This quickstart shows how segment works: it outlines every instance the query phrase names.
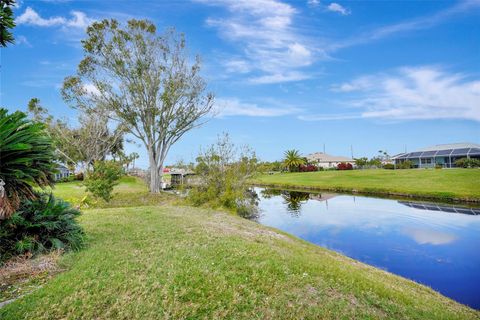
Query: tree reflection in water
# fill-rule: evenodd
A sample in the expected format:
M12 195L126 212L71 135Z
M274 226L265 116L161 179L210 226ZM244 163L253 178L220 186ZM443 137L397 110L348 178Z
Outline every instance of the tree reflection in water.
M306 192L271 189L265 189L261 191L262 197L268 199L277 196L281 196L283 199L286 206L288 212L294 217L299 217L301 214L301 205L310 199L310 193Z

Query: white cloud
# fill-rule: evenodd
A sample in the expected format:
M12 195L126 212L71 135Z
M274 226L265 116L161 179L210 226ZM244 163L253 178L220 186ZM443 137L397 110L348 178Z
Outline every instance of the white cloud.
M318 0L308 0L307 3L308 5L312 7L316 7L320 5L320 1Z
M85 29L93 20L87 17L85 13L78 11L72 11L71 14L73 17L69 19L59 16L47 18L42 18L35 10L30 7L27 7L24 13L17 17L15 21L18 26L23 24L36 26L43 27L50 27L57 26L79 28Z
M31 43L28 40L25 36L21 35L20 35L16 37L15 42L16 45L23 45L27 47L32 47Z
M371 31L356 35L345 40L332 43L327 50L331 51L379 40L396 34L409 32L431 28L444 22L454 16L466 12L472 12L480 6L480 1L476 0L471 0L469 1L461 1L454 5L446 9L439 11L432 15L424 16L381 27Z
M333 2L334 3L330 3L327 7L327 10L334 12L340 13L342 15L348 15L351 13L350 10L349 10L345 8L341 5Z
M207 18L207 25L218 29L222 37L236 44L242 52L241 62L236 59L228 60L225 64L229 65L228 72L252 73L251 82L256 83L272 83L290 81L294 81L308 77L302 69L313 64L319 55L319 51L312 46L309 39L305 38L293 27L293 20L297 12L293 6L276 0L244 0L240 1L218 0L209 1L205 0L196 0L202 3L224 7L231 14L226 18Z
M281 83L285 82L298 81L308 79L311 77L309 75L301 72L286 72L284 73L275 73L262 76L254 77L253 77L248 81L255 84L262 84Z
M87 17L86 14L80 11L72 11L71 14L73 18L69 20L68 19L66 25L70 27L81 28L83 29L88 27L94 20Z
M252 67L248 61L241 59L237 58L233 58L222 62L225 67L227 72L240 73L247 73L251 71Z
M62 25L66 23L66 20L62 17L53 17L46 19L42 18L39 14L30 7L27 7L24 13L18 17L17 17L15 21L17 25L28 24L38 26L46 27L58 25Z
M21 0L16 0L16 1L13 6L13 8L17 9L21 8L22 4L23 6L23 1Z
M261 117L274 117L290 115L296 113L300 111L300 109L288 106L277 106L261 107L254 103L248 103L242 102L238 99L234 98L217 98L215 104L217 109L217 113L218 117L238 116Z
M439 67L423 66L421 67L407 67L401 68L390 74L378 74L361 77L350 82L335 86L333 90L343 92L350 95L344 104L359 110L357 113L325 115L313 115L303 118L303 120L334 120L358 118L378 118L390 120L445 119L463 119L480 121L480 79L472 79L463 74L449 73Z
M86 93L92 96L96 96L100 95L100 91L98 89L94 84L88 83L83 85L83 89L87 92Z

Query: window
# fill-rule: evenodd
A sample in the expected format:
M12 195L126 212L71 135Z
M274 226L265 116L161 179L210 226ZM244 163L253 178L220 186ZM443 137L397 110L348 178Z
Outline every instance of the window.
M432 158L422 158L421 160L421 164L431 164L432 162Z

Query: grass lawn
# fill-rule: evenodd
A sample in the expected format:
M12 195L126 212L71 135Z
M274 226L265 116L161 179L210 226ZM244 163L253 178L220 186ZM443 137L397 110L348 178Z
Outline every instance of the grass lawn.
M402 195L444 200L475 201L480 202L480 169L441 169L383 170L325 171L302 173L282 173L270 175L260 175L251 181L256 184L280 187L289 187L308 188L322 190L358 192L389 195Z
M89 195L87 199L86 204L81 207L98 208L131 207L150 205L154 205L165 204L163 203L174 201L175 197L166 193L158 194L151 194L148 189L143 180L137 177L129 176L125 176L120 179L119 184L114 187L112 200L108 203L100 199L96 200ZM73 181L75 182L57 183L53 189L54 195L67 201L75 205L80 205L86 194L85 187L83 186L81 181Z
M88 235L89 246L82 251L65 255L61 260L61 267L67 270L51 279L42 288L0 309L0 319L207 319L220 318L243 319L355 318L450 319L479 319L480 313L459 304L421 285L366 265L242 218L211 210L180 206L165 206L87 210L80 219Z

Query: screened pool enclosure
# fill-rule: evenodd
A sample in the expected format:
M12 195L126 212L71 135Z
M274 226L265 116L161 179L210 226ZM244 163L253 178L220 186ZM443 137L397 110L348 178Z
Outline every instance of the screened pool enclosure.
M468 143L456 143L454 144L449 144L437 145L417 150L413 152L398 154L391 159L395 161L395 165L398 165L407 160L412 162L414 168L423 168L434 167L438 165L447 168L451 168L455 167L455 161L462 158L473 158L480 159L480 144Z

